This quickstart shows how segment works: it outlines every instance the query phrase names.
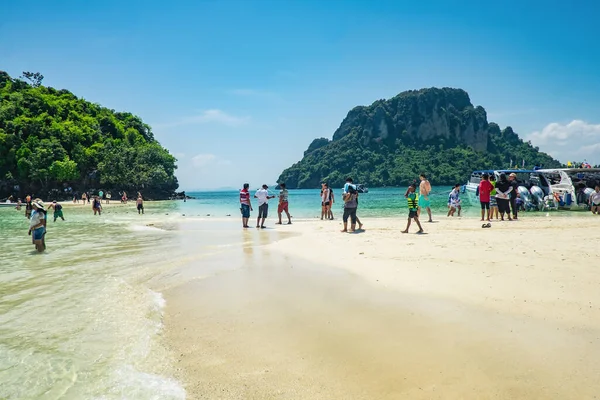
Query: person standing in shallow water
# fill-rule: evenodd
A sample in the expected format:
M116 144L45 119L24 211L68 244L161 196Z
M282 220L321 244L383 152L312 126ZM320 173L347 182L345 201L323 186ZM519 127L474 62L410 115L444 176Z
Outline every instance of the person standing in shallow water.
M53 214L53 222L56 222L57 219L60 218L64 221L65 220L63 215L62 206L54 200L50 206L49 205L48 210L53 209L54 213Z
M38 252L43 252L45 249L44 237L45 233L45 222L46 214L44 208L43 202L40 200L34 200L32 203L33 210L31 214L30 220L30 224L28 234L32 236L32 242Z
M143 201L142 195L138 192L138 196L136 201L137 211L138 209L138 214L144 214L144 210Z
M282 212L286 213L288 220L288 225L292 224L291 217L289 212L288 191L285 183L281 183L280 186L281 189L279 194L278 215L278 220L277 224L282 225Z
M98 196L94 196L92 203L92 208L95 216L97 213L100 217L102 209L100 198Z
M248 224L250 216L250 212L253 211L250 198L249 187L249 183L244 183L242 191L241 189L239 194L240 198L240 209L242 217L243 228L249 228Z
M25 199L25 215L27 219L30 219L33 209L32 200L30 195L27 195Z
M425 208L428 214L429 219L428 222L432 222L432 215L430 206L431 204L430 199L431 185L427 179L426 174L421 174L420 177L421 182L419 186L418 207L418 216L420 216L421 210L423 208Z

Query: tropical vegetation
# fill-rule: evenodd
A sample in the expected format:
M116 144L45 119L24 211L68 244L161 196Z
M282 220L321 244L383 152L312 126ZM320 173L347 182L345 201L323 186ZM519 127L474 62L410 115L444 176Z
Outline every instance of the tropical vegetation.
M155 140L150 126L144 123L139 117L127 112L118 112L80 98L65 89L59 90L42 85L43 74L24 72L21 79L10 77L6 72L0 71L0 197L33 193L43 196L55 192L92 191L101 189L105 191L140 191L150 198L168 198L178 186L174 172L176 168L176 159Z

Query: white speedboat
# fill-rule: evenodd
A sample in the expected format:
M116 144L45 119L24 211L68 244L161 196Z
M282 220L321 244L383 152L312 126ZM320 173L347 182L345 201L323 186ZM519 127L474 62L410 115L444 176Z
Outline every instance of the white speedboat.
M549 206L546 201L551 194L551 185L545 174L538 170L500 169L498 170L484 170L474 171L463 189L472 205L479 205L479 201L478 188L484 174L494 175L497 182L501 174L505 174L507 176L512 173L516 174L519 194L523 200L525 208L529 210L547 210Z
M558 208L573 211L584 211L588 210L588 202L590 194L593 192L595 186L600 184L600 168L560 168L556 169L543 169L537 170L544 174L550 183L550 189L556 203L558 203Z

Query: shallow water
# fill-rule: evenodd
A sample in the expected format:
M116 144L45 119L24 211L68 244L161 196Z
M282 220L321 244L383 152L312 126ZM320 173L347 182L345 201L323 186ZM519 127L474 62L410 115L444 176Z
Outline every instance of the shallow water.
M186 397L182 387L173 379L167 353L157 339L162 329L162 312L164 301L161 294L151 291L146 284L151 277L168 268L167 250L174 232L146 229L145 225L160 213L162 219L170 217L163 215L175 205L166 203L152 215L138 216L131 207L110 208L100 217L94 217L89 206L64 209L66 221L48 222L47 251L41 255L36 253L27 234L28 223L21 210L0 209L0 328L0 399L102 398L179 399Z

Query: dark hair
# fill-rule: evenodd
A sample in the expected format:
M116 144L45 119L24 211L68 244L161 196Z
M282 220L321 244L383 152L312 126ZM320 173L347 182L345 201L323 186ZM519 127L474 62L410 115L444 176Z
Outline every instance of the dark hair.
M507 180L506 175L505 173L501 173L499 179L500 177L500 181L505 181Z
M482 174L482 178L483 180L487 180L489 179L489 175L487 173L483 173L485 174Z
M416 189L417 187L418 186L414 183L413 183L409 186Z
M249 187L249 183L244 183L243 187L244 189L248 189Z
M346 182L353 183L353 181L351 177L347 177L346 180Z
M268 185L264 184L262 186L263 189L267 189L268 187Z
M490 180L493 181L497 180L496 179L495 174L492 173L490 176Z
M284 183L280 183L280 187L283 188L287 187L286 186L286 184Z
M427 176L423 173L421 173L420 176L421 177L425 178L426 180L427 178Z
M459 187L462 185L458 183L454 185L455 189L457 187Z
M329 187L328 183L324 182L326 183L323 183L324 186L328 188Z

